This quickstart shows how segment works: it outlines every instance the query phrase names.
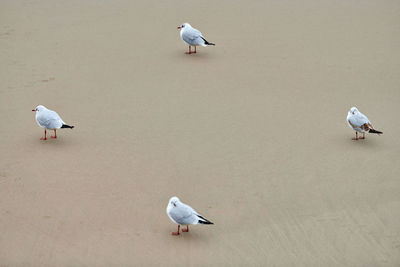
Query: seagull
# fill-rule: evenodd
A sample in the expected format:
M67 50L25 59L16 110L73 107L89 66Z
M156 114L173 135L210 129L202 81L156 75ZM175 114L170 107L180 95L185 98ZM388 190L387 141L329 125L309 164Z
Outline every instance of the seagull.
M178 197L175 196L170 198L166 211L169 217L174 223L178 224L178 228L177 232L172 232L173 235L179 235L180 225L186 225L186 229L182 229L182 232L189 232L188 224L214 224L197 213L194 209L187 205L181 202Z
M57 138L56 133L56 129L65 128L70 128L70 129L74 128L74 126L70 126L66 124L56 112L48 109L42 105L38 105L35 109L31 110L36 112L36 121L39 126L45 129L44 132L44 137L41 138L41 140L47 140L46 134L46 130L48 129L50 130L54 130L54 136L51 136L51 138Z
M215 45L214 43L210 43L205 39L200 31L194 28L188 23L185 23L178 27L176 28L180 29L180 35L184 42L185 41L189 46L189 52L184 53L189 54L196 53L196 48L198 45L205 46L212 45L216 46ZM194 52L191 51L191 46L194 46Z
M384 133L383 132L375 130L366 116L360 112L358 110L356 107L352 107L348 113L347 118L347 120L349 127L356 131L356 137L351 140L365 139L365 132L380 134ZM362 132L363 136L358 138L358 132Z

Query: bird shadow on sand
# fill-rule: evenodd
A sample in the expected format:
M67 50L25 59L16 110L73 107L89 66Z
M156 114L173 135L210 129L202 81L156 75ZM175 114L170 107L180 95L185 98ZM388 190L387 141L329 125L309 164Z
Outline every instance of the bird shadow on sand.
M189 226L189 232L182 232L181 231L179 235L172 235L172 231L176 231L178 229L173 227L166 228L166 234L169 234L171 239L176 239L181 240L184 242L189 242L193 241L200 242L208 243L210 241L209 237L209 233L207 233L203 232L208 230L206 229L195 229L198 227L193 226ZM182 227L185 228L187 227Z
M207 51L199 51L198 49L197 53L187 54L182 50L176 50L174 54L173 55L180 58L185 59L200 60L213 58L212 57Z
M376 149L381 147L384 145L380 141L381 136L373 136L366 134L366 139L353 140L351 139L355 136L350 135L346 134L348 135L339 135L335 136L334 141L336 143L343 147L357 147L365 149Z
M57 138L51 138L50 135L47 136L47 140L40 140L40 136L35 135L25 141L35 145L35 147L46 147L50 148L50 147L54 148L59 149L67 147L71 147L74 146L72 139L67 137L68 136L59 136L57 133Z

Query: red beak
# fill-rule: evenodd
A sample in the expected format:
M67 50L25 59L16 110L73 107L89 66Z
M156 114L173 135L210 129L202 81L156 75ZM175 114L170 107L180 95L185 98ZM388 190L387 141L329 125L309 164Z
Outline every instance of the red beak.
M34 108L32 111L36 111Z
M178 27L177 28L177 29L181 29L183 27L180 26Z

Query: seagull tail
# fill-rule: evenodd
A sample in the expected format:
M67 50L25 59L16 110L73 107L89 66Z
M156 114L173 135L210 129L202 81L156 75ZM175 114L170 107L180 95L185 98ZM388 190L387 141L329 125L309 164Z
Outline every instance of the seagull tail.
M204 41L205 45L211 45L215 46L215 44L213 43L208 42L207 40L202 37L201 37Z
M63 124L61 128L68 128L73 129L74 127L75 126L70 126L66 124Z
M206 219L200 215L196 215L199 217L198 223L201 224L215 224L210 221Z
M371 129L370 128L369 133L382 134L383 134L383 132L375 130L376 129Z

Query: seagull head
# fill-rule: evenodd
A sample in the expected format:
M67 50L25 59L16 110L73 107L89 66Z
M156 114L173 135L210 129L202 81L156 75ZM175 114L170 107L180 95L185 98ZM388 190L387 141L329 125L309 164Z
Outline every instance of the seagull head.
M350 113L354 115L358 112L358 109L356 107L352 107L349 112Z
M180 26L176 28L182 30L183 30L183 29L191 27L192 26L188 23L184 23Z
M179 202L180 202L178 197L174 196L175 197L171 197L169 201L169 205L174 206L172 207L176 207Z
M46 109L43 105L39 105L34 109L32 111L38 112L42 111Z

